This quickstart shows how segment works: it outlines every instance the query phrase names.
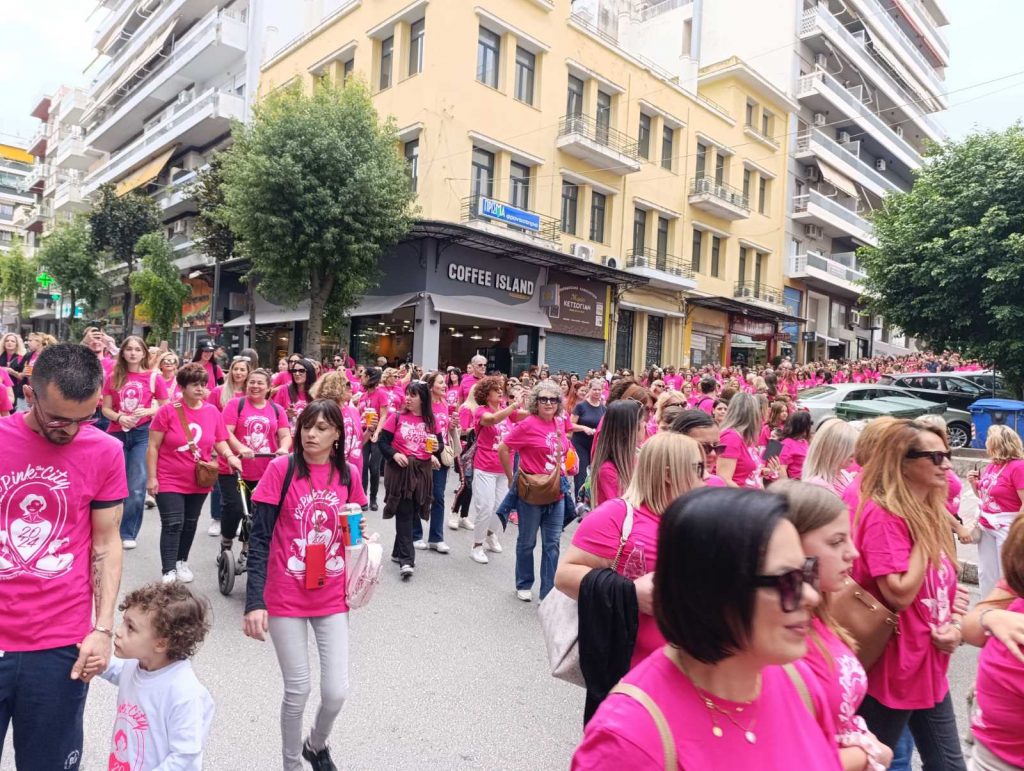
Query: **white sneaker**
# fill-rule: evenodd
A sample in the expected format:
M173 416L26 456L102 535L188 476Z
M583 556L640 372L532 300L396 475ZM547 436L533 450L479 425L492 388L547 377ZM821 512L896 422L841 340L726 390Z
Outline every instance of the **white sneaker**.
M451 550L449 546L443 541L439 542L432 542L428 544L429 549L437 552L443 554L448 554Z
M189 583L193 581L194 576L187 563L183 561L178 561L176 564L176 571L177 579L184 583Z
M137 548L137 541L133 539L127 539L122 542L123 549L127 550L131 550Z
M420 550L427 550L427 543L423 539L415 540L413 545L415 549Z
M145 508L148 509L154 508L156 506L156 502L154 497L147 494L145 500Z
M172 570L168 572L163 574L162 579L162 584L167 584L172 583L178 580L176 570Z
M221 526L220 521L214 520L207 530L207 534L212 537L221 535Z
M454 530L458 530L460 525L458 517L449 518L447 524L449 529Z
M414 567L410 565L402 565L400 568L400 576L402 580L407 580L413 576L414 572Z
M498 539L497 533L490 533L485 537L484 548L495 553L501 553L503 549Z
M489 560L484 550L483 546L478 546L472 548L470 557L476 562L482 564L487 564Z
M460 518L459 522L459 526L463 529L472 531L474 530L474 526L470 521L468 517L464 518Z
M516 595L519 600L526 602L532 602L532 590L517 590Z

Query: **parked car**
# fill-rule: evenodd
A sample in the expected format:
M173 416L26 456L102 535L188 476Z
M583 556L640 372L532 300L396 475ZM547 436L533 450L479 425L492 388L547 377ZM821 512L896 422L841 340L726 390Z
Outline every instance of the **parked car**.
M956 374L978 385L984 390L986 398L1003 398L1018 399L1013 393L1012 389L1009 389L1003 376L991 370L983 370L985 371L967 372L960 372Z
M943 403L958 409L967 410L974 401L992 396L991 391L964 377L961 373L930 372L920 372L916 373L904 373L882 376L879 380L879 384L900 386L918 397L932 402ZM996 396L1003 395L997 392Z
M841 403L880 399L900 398L902 406L906 406L906 398L925 403L908 390L900 387L876 384L831 384L808 389L798 394L797 405L811 414L814 425L818 426L823 420L836 416L836 406ZM945 420L951 447L958 448L969 446L972 438L972 417L968 411L947 407L942 415ZM921 404L923 412L934 406L934 401Z

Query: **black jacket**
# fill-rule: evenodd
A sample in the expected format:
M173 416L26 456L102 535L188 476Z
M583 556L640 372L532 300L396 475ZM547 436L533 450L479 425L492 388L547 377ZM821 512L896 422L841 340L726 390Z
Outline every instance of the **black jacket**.
M581 582L578 599L579 631L578 643L581 667L586 684L587 693L584 721L588 721L609 692L629 670L638 632L639 612L634 583L612 569L592 569Z

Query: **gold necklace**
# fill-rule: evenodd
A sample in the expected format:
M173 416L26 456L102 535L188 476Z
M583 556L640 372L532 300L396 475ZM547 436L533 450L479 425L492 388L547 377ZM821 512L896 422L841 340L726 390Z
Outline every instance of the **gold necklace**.
M715 703L710 693L698 686L683 664L682 660L676 649L670 648L670 657L694 688L705 707L709 711L712 724L712 734L717 738L722 738L724 733L718 722L717 715L721 715L728 719L743 735L746 741L751 744L755 744L758 738L754 730L757 719L756 714L751 720L747 727L742 726L734 717L731 711L726 709ZM740 713L755 703L756 699L741 703L733 711ZM759 673L756 685L756 690L759 694L761 690L761 677Z

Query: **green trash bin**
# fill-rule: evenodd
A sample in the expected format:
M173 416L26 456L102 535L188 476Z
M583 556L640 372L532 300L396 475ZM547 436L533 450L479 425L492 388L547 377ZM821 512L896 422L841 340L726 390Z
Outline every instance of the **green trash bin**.
M913 419L925 414L934 414L941 415L946 411L947 407L945 403L936 403L910 397L889 397L877 399L842 402L836 406L836 416L844 420L868 420L882 416L889 416L898 418Z

